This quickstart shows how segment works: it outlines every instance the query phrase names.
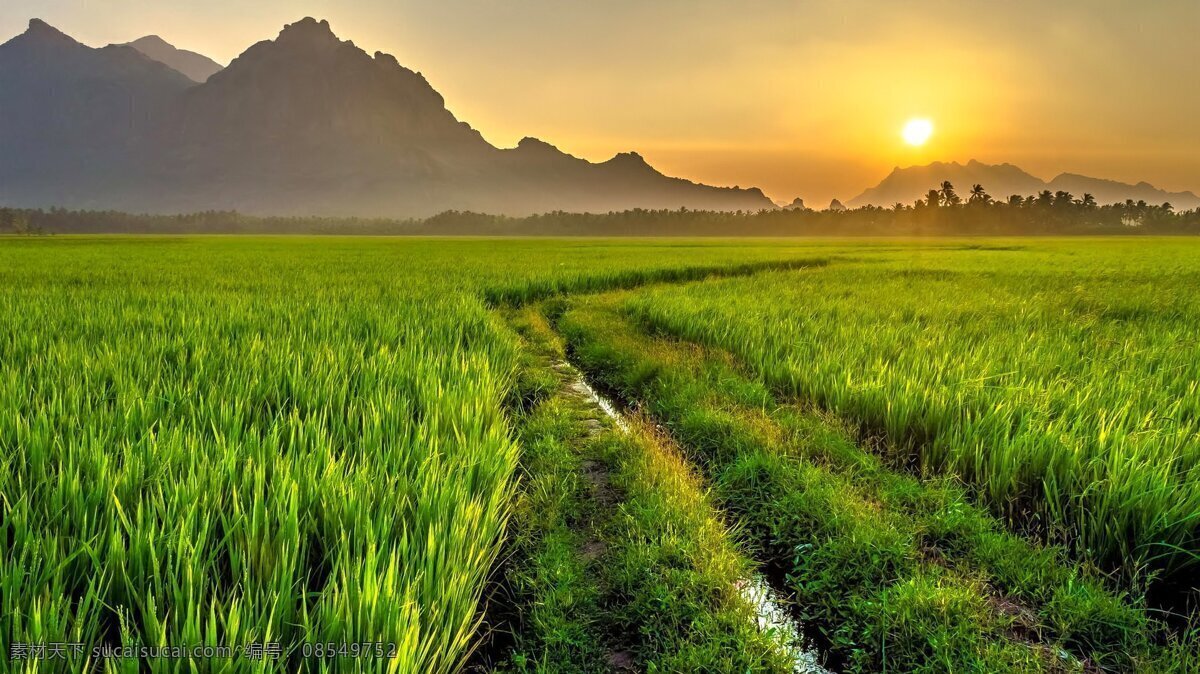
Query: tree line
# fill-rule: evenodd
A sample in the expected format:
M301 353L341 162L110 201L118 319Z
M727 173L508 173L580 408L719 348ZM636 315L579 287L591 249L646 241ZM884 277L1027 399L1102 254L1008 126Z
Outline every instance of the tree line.
M889 208L868 206L855 209L818 211L801 207L735 212L636 209L600 214L556 212L520 217L451 211L420 219L253 216L232 211L210 211L177 215L134 214L114 211L0 208L0 233L17 234L126 233L343 234L396 235L686 236L909 236L1157 234L1200 234L1200 209L1177 211L1170 203L1156 204L1130 200L1115 204L1098 204L1093 195L1045 190L1033 195L995 199L978 183L962 196L948 180L910 205L898 203Z

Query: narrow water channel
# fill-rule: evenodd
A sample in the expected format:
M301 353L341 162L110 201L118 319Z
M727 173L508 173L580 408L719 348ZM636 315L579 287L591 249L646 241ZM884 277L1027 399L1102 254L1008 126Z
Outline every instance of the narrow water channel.
M738 582L735 588L747 603L753 608L758 629L776 642L781 650L792 659L794 674L831 674L822 664L819 652L804 635L803 627L788 609L787 604L780 592L771 586L766 576L760 573L755 573ZM563 363L563 368L568 370L575 380L575 388L586 392L589 399L607 415L622 432L627 433L631 431L630 425L613 402L594 388L578 369L568 363Z

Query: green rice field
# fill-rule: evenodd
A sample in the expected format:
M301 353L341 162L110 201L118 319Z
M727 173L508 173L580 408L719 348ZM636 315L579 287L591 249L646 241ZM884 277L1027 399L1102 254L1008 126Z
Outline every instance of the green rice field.
M205 672L613 672L803 672L791 643L764 624L747 587L761 577L824 672L1200 672L1200 318L1200 242L1184 238L923 240L451 239L344 237L107 237L0 237L0 638L6 671ZM576 373L615 402L612 417L575 382ZM54 643L73 647L59 659L28 653Z

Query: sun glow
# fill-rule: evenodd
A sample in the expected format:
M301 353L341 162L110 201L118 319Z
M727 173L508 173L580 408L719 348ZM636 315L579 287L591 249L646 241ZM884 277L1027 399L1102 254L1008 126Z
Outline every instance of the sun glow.
M934 130L932 122L928 119L922 119L918 118L909 120L904 127L902 131L902 137L907 144L914 146L920 146L925 144L931 136Z

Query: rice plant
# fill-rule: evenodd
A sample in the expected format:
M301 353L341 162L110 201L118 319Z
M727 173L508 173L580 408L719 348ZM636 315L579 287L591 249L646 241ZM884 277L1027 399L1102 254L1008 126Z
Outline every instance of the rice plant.
M10 660L17 670L220 671L369 670L403 672L454 672L477 641L482 591L505 533L518 450L504 409L515 367L514 344L485 304L519 279L531 288L588 288L733 264L788 260L796 251L771 245L686 247L673 257L625 243L352 238L124 237L0 238L0 647L69 642L86 647L67 661ZM176 658L108 657L127 647L248 647L253 644L279 644L276 656L253 660L233 654Z
M994 250L914 247L808 271L776 273L642 293L628 302L628 310L652 329L732 350L774 389L821 406L859 423L866 433L883 434L928 472L956 474L970 483L994 509L1022 527L1071 544L1082 556L1144 579L1155 573L1178 574L1193 566L1200 551L1200 395L1200 303L1192 290L1200 279L1200 248L1190 240L1036 242Z

